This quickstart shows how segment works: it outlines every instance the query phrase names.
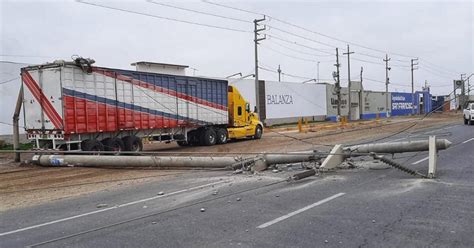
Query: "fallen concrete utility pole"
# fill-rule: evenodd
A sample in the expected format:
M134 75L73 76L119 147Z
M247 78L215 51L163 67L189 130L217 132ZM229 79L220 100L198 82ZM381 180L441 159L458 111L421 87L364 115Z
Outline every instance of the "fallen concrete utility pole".
M341 163L347 158L351 157L368 155L372 153L379 154L391 154L409 152L413 152L426 151L430 150L430 146L437 150L443 150L448 148L452 143L445 139L441 139L431 138L430 136L430 140L407 141L403 142L396 142L378 143L359 145L344 147L341 145L335 145L331 151L329 156L324 160L320 168L323 169L331 169L337 167ZM434 144L430 145L430 142Z
M359 145L344 147L341 145L335 145L329 154L318 169L314 169L298 173L290 177L291 180L299 180L316 174L319 170L324 171L329 169L333 169L340 165L346 159L350 157L369 155L369 154L375 158L383 161L391 166L413 175L420 176L424 178L434 178L437 167L437 160L438 150L448 149L452 143L445 139L441 139L437 140L435 136L430 136L429 140L413 141L399 142L379 143ZM391 154L409 152L418 152L420 151L429 151L429 166L427 175L423 175L409 168L404 167L396 162L376 154Z
M64 155L35 155L32 159L33 163L43 166L64 167L90 167L113 168L138 168L142 167L162 169L170 168L177 169L181 168L185 169L194 168L227 168L232 169L239 165L242 161L261 161L263 164L262 169L266 169L269 165L278 164L295 163L315 160L315 152L303 152L305 153L287 154L265 154L251 158L244 158L236 156L219 157L189 156L98 156Z
M428 151L429 149L429 140L420 140L418 141L394 142L369 144L359 145L343 148L344 152L355 153L382 153L389 154L409 152ZM436 140L436 148L439 150L443 150L448 148L451 144L451 142L445 139Z

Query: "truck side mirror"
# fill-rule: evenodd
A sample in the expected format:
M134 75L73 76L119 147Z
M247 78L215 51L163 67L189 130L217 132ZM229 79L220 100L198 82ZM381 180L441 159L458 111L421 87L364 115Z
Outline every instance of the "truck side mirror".
M255 105L254 109L254 113L257 113L257 107Z
M246 105L246 112L248 112L249 114L250 110L250 106L247 102Z

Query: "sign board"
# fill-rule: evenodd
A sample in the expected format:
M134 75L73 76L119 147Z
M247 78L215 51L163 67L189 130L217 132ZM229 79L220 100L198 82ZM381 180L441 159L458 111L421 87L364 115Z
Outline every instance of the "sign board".
M414 107L413 104L412 97L413 97L411 93L406 93L392 92L391 95L391 107L392 105L391 115L394 116L408 115L412 114L412 110L415 106L415 113L417 113L417 100L415 97L415 105Z
M323 116L327 115L326 100L326 86L319 84L311 84L293 83L269 81L265 81L265 95L266 117L267 119L278 118L303 117L310 116Z

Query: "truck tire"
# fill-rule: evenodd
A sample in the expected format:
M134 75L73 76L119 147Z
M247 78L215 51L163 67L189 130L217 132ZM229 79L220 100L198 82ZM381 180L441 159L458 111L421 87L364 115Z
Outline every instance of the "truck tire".
M227 143L228 139L228 134L227 129L223 128L218 128L216 131L217 140L216 141L217 144L223 144Z
M124 144L124 150L126 151L139 152L143 150L143 144L140 138L136 136L125 136L122 140Z
M113 151L117 153L117 154L124 150L124 143L121 139L117 138L107 138L101 141L102 145L103 144L105 152L106 151Z
M217 136L215 131L211 128L209 128L201 130L201 144L207 146L211 146L216 144L217 140Z
M261 138L263 134L263 128L259 125L258 124L255 131L255 135L252 137L255 139L261 139Z
M189 143L186 141L177 141L177 144L180 146L184 147L185 146L189 146Z
M468 125L468 121L465 117L464 115L463 117L465 126L466 125Z
M96 140L88 139L81 142L81 147L82 151L92 151L90 152L98 151L96 152L104 151L104 147L103 144Z

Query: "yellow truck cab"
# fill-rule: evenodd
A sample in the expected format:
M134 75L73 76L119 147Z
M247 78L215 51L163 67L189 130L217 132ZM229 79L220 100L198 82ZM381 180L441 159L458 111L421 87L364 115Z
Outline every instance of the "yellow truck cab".
M228 85L228 109L229 113L228 138L231 139L241 139L249 137L256 139L260 139L263 134L263 125L258 116L257 113L250 111L250 104L245 100L237 89L233 86Z

